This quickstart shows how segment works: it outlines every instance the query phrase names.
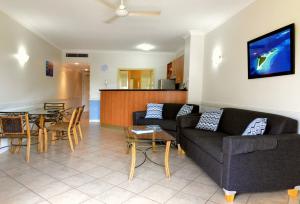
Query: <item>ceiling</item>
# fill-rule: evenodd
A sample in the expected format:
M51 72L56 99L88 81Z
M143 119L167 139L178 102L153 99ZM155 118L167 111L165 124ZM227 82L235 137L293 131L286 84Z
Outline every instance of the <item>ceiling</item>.
M113 16L113 11L96 0L0 0L0 10L7 14L23 25L60 49L86 49L109 50L135 50L136 45L144 42L153 44L157 47L155 51L175 52L184 45L183 36L187 35L189 30L194 30L205 33L213 29L238 12L256 0L124 0L128 10L159 10L162 12L160 17L128 17L120 19L111 24L105 24L104 21ZM106 0L117 5L120 0Z

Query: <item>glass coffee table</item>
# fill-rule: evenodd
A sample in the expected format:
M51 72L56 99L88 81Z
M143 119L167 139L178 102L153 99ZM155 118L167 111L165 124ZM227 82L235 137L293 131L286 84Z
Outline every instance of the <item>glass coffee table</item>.
M148 160L153 163L157 165L161 166L165 168L165 173L168 178L170 178L170 169L169 164L170 150L171 142L176 140L175 138L165 131L158 126L154 125L147 126L131 126L126 129L126 136L127 154L131 148L131 164L129 176L129 180L133 180L132 179L134 175L135 169L142 165ZM165 153L164 164L159 164L150 159L147 155L147 151L151 149L154 151L157 151L157 146L165 146ZM140 164L136 165L136 152L137 150L142 152L144 155L144 161Z

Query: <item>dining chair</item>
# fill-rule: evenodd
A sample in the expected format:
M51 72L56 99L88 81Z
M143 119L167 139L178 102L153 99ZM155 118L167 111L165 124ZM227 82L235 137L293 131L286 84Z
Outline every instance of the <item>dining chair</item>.
M75 143L76 144L78 143L78 139L74 129L75 129L75 124L77 115L79 111L79 109L77 108L75 108L72 113L71 118L69 122L57 122L57 123L44 128L44 135L45 151L47 151L48 143L48 131L52 133L51 140L53 145L58 138L64 139L62 138L66 135L63 133L67 133L67 135L69 142L70 147L72 152L74 152L74 148L72 138L73 135ZM60 133L59 135L56 133Z
M83 137L81 126L81 123L80 125L81 121L82 115L84 111L85 105L84 105L80 107L78 107L78 112L75 123L75 133L77 134L76 128L78 129L80 138L82 141Z
M59 118L61 111L62 113L65 109L65 103L56 102L56 103L51 102L48 102L44 103L44 110L45 110L50 113L53 113L51 114L47 114L47 115L44 120L45 123L54 123L59 121L61 119Z
M10 140L11 147L11 152L13 153L20 152L20 150L22 146L26 146L26 161L29 162L30 160L31 137L31 136L28 113L12 113L5 115L6 114L1 114L0 119L0 137L1 139L6 138ZM13 140L16 140L14 139L18 139L18 144L13 144ZM23 139L26 139L26 145L23 145L22 142Z
M49 102L45 102L44 105L44 109L47 110L51 110L49 111L53 110L51 111L64 110L65 108L65 103L55 102L57 103Z
M78 128L80 138L82 141L83 137L81 126L80 124L83 112L84 112L85 105L77 107L78 111L78 112L75 119L74 124L75 122L75 126L73 132L74 130L74 139L76 146L78 143L78 137L77 130ZM65 123L69 123L67 119L65 117L63 117L67 120L63 122Z

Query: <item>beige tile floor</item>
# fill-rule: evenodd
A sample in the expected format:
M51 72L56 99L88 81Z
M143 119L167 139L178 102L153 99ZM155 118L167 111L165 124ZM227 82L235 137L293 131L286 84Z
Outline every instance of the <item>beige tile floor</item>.
M123 131L105 128L101 128L96 124L87 125L87 122L84 126L84 133L85 137L75 149L74 153L70 152L66 141L60 141L55 145L50 145L48 153L37 154L34 147L32 152L30 164L26 164L24 160L24 154L14 155L7 152L0 154L0 204L44 204L48 203L59 204L73 204L82 203L87 204L114 203L137 204L155 204L159 203L178 204L224 204L223 191L192 161L187 157L178 155L176 150L172 149L170 162L171 166L172 176L170 180L166 179L162 168L148 162L141 167L137 169L133 181L128 181L128 176L130 156L125 154L124 136ZM286 191L279 192L252 194L241 194L236 197L235 204L297 204L299 200L289 200ZM148 152L154 161L163 162L163 153L156 153ZM138 155L139 163L143 159L142 155Z

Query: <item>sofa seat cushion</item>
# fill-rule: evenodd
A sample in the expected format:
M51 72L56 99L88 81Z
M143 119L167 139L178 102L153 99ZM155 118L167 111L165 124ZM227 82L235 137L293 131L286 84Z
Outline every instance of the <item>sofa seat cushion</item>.
M223 164L223 154L222 150L223 142L223 137L227 136L225 133L217 132L206 131L202 130L186 128L187 129L182 129L182 135L199 147L204 151L210 155L219 162Z
M167 120L155 119L151 119L143 118L138 120L138 124L136 125L159 125L162 129L172 131L176 131L176 120Z

